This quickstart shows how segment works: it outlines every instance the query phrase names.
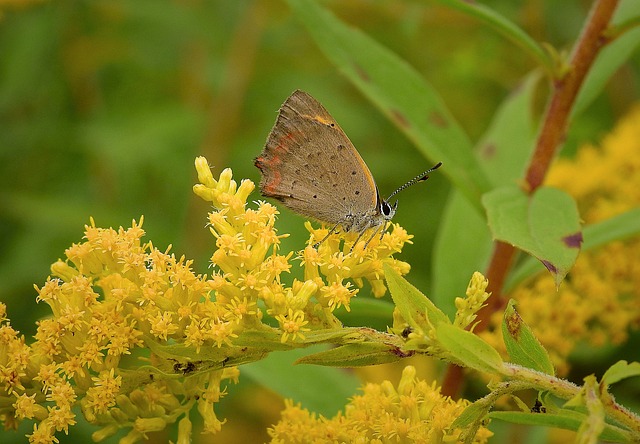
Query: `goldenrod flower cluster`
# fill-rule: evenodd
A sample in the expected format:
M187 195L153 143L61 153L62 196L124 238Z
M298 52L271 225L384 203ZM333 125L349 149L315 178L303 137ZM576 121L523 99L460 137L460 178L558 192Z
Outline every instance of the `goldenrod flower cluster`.
M339 306L349 307L350 300L367 279L376 295L384 294L382 264L387 263L403 274L410 266L391 257L411 238L399 225L364 248L361 242L352 249L347 241L341 248L338 235L333 235L316 250L308 246L299 256L306 279L286 286L280 276L290 270L292 254L278 254L280 238L274 227L277 212L274 206L260 201L255 209L247 208L247 200L255 185L246 179L238 186L227 169L215 181L204 157L195 160L200 182L193 191L214 205L208 221L217 246L211 258L216 270L212 277L194 274L191 261L156 249L151 242L143 243L142 221L118 230L98 228L93 221L85 229L85 240L66 249L66 259L52 264L52 275L38 291L37 300L50 306L51 316L39 322L35 342L30 345L8 323L4 305L0 304L0 414L6 427L15 427L23 419L37 420L29 437L30 443L57 443L56 432L65 432L76 423L73 407L80 405L83 416L98 429L92 439L100 441L124 428L129 432L120 442L131 443L144 439L148 433L162 430L169 424L178 422L178 442L189 442L192 428L190 413L194 406L203 419L205 434L219 431L223 423L214 413L214 406L225 394L225 384L238 379L238 365L260 359L272 350L304 345L305 333L315 329L341 329L341 324L332 312ZM271 317L276 328L263 321L263 317Z
M640 323L640 238L614 242L595 250L582 252L557 293L552 276L545 273L517 288L510 296L518 301L518 309L549 353L560 375L567 374L569 367L566 359L578 342L585 341L596 347L608 343L619 344L627 340L629 328L637 328ZM640 107L636 107L602 142L600 147L586 145L580 148L575 159L559 159L550 171L546 184L565 190L576 199L581 217L587 225L605 220L640 206ZM482 334L497 348L501 342L497 334ZM492 323L498 326L502 315L497 313Z
M465 298L457 297L454 302L457 310L455 316L454 325L463 329L473 330L476 324L473 323L477 317L477 312L486 305L484 304L491 294L486 292L489 282L480 272L474 272L467 288Z
M466 400L454 401L440 393L440 388L416 378L416 369L407 365L396 388L389 380L378 384L368 383L363 388L363 394L352 398L343 411L332 418L318 416L287 400L282 420L268 431L274 444L314 443L314 444L343 442L348 443L428 443L461 442L461 429L451 428L452 424L470 403ZM487 428L481 427L475 436L474 443L485 443L492 434Z
M55 432L66 431L77 422L71 408L79 404L85 418L100 429L92 437L99 441L125 428L131 429L122 442L135 442L145 437L148 432L159 431L184 416L181 425L184 431L190 409L197 403L207 431L219 431L221 424L213 412L213 405L221 395L220 383L224 380L234 380L239 376L236 368L220 368L191 377L188 384L179 383L187 374L188 358L170 357L175 344L189 345L193 341L187 333L190 327L197 323L204 343L216 344L219 339L216 326L224 322L217 314L209 297L212 282L190 271L191 262L160 251L140 241L145 231L135 221L130 229L98 229L93 222L85 230L85 242L73 245L65 252L67 260L53 263L52 275L38 291L38 300L50 306L51 316L38 322L36 340L29 348L5 325L0 348L7 358L4 369L11 370L0 376L0 383L6 398L1 413L6 423L34 417L37 421L29 438L32 443L56 442Z

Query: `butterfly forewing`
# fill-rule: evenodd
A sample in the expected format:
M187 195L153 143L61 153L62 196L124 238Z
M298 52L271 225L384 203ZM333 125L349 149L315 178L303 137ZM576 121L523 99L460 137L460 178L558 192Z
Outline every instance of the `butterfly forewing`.
M307 93L297 90L284 102L262 153L255 161L263 175L260 186L263 195L281 200L288 208L304 215L332 224L342 223L349 214L362 214L375 208L378 199L376 186L368 168L344 132L321 104Z

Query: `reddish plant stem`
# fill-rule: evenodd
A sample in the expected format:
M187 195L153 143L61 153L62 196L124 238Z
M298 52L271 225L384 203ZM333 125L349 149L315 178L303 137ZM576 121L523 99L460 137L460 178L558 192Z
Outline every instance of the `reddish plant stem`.
M619 0L597 0L593 5L588 18L572 53L568 66L560 72L559 77L553 80L553 88L551 97L543 117L543 122L537 139L535 148L526 172L523 185L528 193L533 193L543 182L551 163L564 140L569 123L571 111L580 88L599 51L607 42L605 33ZM492 295L487 302L487 306L478 313L479 323L475 329L476 333L486 329L493 313L502 309L505 303L505 298L502 292L503 285L516 253L516 249L511 245L496 241L486 275L489 281L488 290ZM463 373L450 363L443 381L443 394L453 396L460 392L463 382Z
M517 251L512 245L497 240L494 245L494 249L487 270L485 277L489 280L487 291L491 293L491 297L487 301L486 306L479 311L477 320L478 324L475 330L476 333L485 330L490 324L490 318L492 314L503 309L506 301L501 292L507 275Z
M449 396L454 399L460 398L461 394L460 392L462 388L462 382L464 379L464 369L458 365L452 364L448 364L444 377L441 384L441 393L445 396Z
M570 113L578 92L598 53L607 41L605 33L617 4L619 0L599 0L594 4L586 24L574 49L567 71L561 78L554 82L554 91L545 114L545 118L536 144L536 148L530 161L525 178L527 188L530 193L536 190L542 183L559 147L564 140L570 117Z

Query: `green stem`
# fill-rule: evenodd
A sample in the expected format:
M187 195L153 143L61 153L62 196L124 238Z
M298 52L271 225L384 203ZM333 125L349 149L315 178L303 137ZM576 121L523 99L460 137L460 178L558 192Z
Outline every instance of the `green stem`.
M514 364L508 363L504 363L504 368L503 375L511 379L529 384L527 388L533 388L540 391L549 391L560 398L565 399L570 399L579 394L581 387L567 380Z
M614 398L608 391L604 391L599 395L608 416L619 423L627 426L637 434L640 435L640 417L636 414L623 406L615 402Z
M505 363L503 374L509 378L526 385L530 388L540 391L549 391L559 398L569 400L576 396L581 392L582 388L569 381L513 364ZM600 393L600 397L607 417L614 420L636 434L640 434L640 417L635 414L616 402L608 392L605 390Z

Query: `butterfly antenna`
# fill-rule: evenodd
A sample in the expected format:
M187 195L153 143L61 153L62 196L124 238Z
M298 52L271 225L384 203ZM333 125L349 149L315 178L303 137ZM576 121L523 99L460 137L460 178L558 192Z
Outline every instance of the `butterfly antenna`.
M388 201L395 195L407 188L419 182L425 181L429 178L428 174L433 171L439 168L442 164L442 162L438 162L438 163L428 170L422 173L401 186L392 193L387 199Z

